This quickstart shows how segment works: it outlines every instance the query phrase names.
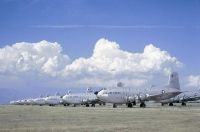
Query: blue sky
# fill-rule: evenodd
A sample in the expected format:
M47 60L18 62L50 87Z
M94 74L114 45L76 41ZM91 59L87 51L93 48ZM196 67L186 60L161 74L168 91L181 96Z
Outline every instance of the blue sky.
M88 56L91 54L94 44L99 38L104 37L118 42L123 49L127 49L130 51L141 51L146 44L152 43L163 49L168 51L183 61L186 62L192 72L197 72L192 70L200 66L200 62L197 60L200 39L199 35L200 33L200 19L199 15L200 9L200 0L170 0L166 1L158 0L107 0L103 1L93 0L57 0L59 1L53 0L50 1L46 0L2 0L0 3L0 32L1 36L0 41L1 48L7 44L11 44L23 41L34 42L42 40L55 41L61 43L64 48L64 51L72 57L76 58L80 56ZM69 28L36 28L37 25L54 25L58 26L69 25L86 25L85 27ZM116 28L86 27L89 25L105 25L109 27L110 25L117 26L147 26L147 28ZM148 26L154 26L154 28L148 28ZM192 58L197 58L197 59L190 59Z
M187 75L196 75L200 74L200 63L199 59L200 53L199 51L200 47L200 1L198 0L0 0L0 47L3 48L8 45L11 45L21 41L32 42L38 42L42 40L46 40L52 42L57 42L61 44L64 54L67 54L72 60L81 57L91 57L96 41L101 38L105 38L112 41L116 41L120 45L121 49L131 52L143 52L144 47L150 43L159 48L168 52L185 65L180 74Z

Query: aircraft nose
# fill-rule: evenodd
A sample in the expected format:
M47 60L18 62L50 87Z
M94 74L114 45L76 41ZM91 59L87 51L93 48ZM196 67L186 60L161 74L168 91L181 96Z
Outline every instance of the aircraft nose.
M99 91L97 95L98 98L101 98L103 94L103 91Z
M108 95L106 90L102 90L97 94L97 98L102 101L104 102L108 102L109 100Z

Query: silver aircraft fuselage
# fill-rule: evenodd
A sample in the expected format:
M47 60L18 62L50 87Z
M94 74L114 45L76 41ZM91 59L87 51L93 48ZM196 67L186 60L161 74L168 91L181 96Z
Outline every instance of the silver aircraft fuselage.
M153 89L148 91L141 89L136 89L128 87L118 87L114 88L109 88L101 90L98 94L97 97L104 102L111 103L120 104L124 104L134 102L152 101L157 101L161 100L168 99L177 95L181 93L180 92L179 90L168 87L164 87L160 89Z
M180 94L176 96L169 99L163 100L162 100L159 102L165 104L170 103L181 103L185 102L192 101L200 100L200 90L196 90L192 91L187 91L183 92Z
M93 93L75 93L73 94L67 94L64 96L63 97L63 103L68 104L90 104L96 101L97 100L97 96Z
M165 100L173 97L181 93L180 88L178 73L176 72L172 72L169 76L169 80L167 85L160 87L151 87L151 88L147 90L140 88L142 89L138 89L131 87L125 87L121 86L121 85L117 87L105 88L98 92L97 97L102 101L108 103L113 103L113 107L116 107L116 104L128 104L128 107L132 107L132 102L135 106L136 102L141 102L140 107L144 107L146 106L144 102L147 101L156 101Z

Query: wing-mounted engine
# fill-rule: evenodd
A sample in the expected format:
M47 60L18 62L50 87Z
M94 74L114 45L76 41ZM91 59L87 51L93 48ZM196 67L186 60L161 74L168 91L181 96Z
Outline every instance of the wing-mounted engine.
M127 98L127 102L135 102L136 101L136 97L134 96L130 96L128 97Z
M139 102L148 101L148 97L151 95L147 94L139 93L141 94L136 95L138 96L138 100Z
M89 100L87 99L83 99L82 102L85 103L89 103Z

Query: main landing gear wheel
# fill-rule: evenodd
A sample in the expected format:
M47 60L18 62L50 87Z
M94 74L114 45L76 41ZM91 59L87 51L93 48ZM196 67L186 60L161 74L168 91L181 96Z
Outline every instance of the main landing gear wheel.
M186 106L186 103L185 102L181 102L183 103L180 105L185 106Z
M136 104L135 100L132 104L135 106Z
M115 104L113 104L113 108L116 108L118 106Z
M161 106L164 106L166 104L162 103L161 102Z
M133 107L132 103L128 103L127 106L128 108L132 108Z
M173 103L169 103L169 106L173 106Z
M92 104L91 107L95 107L95 104Z
M145 108L146 106L146 105L143 101L140 105L141 108Z
M89 107L89 104L86 104L86 107Z

